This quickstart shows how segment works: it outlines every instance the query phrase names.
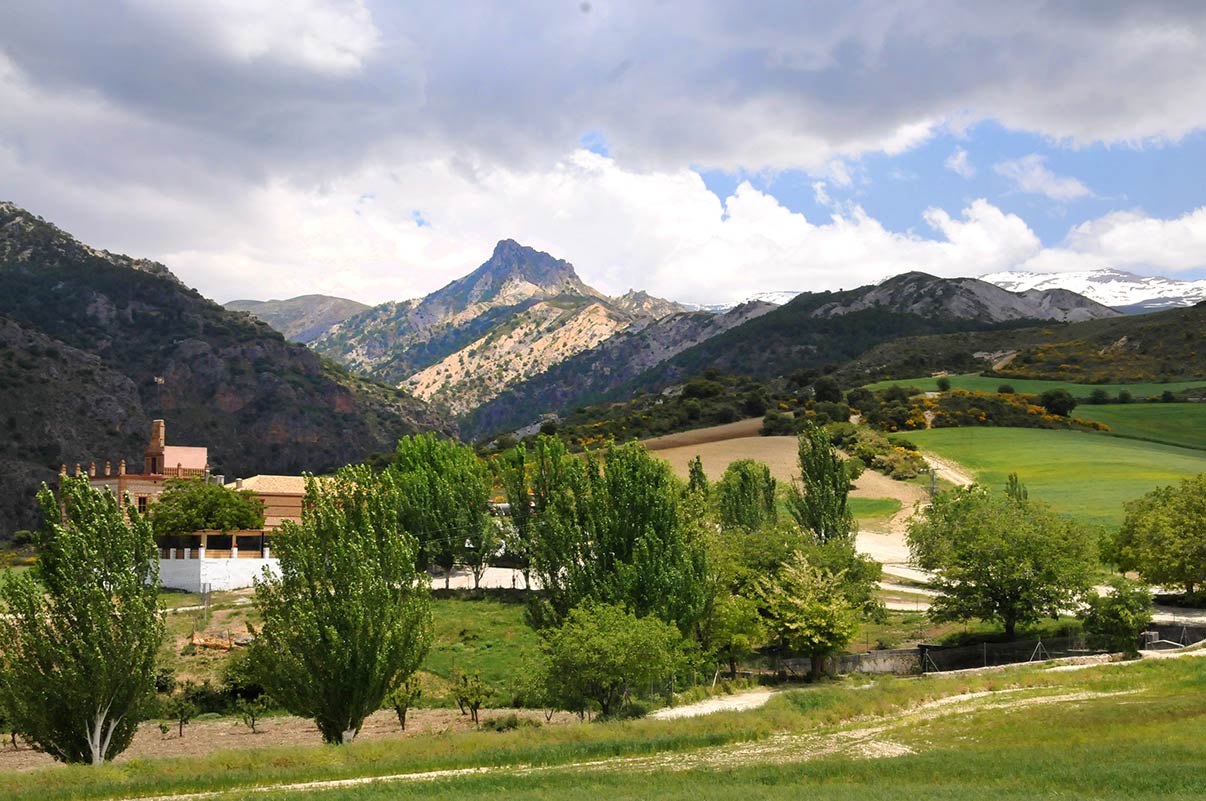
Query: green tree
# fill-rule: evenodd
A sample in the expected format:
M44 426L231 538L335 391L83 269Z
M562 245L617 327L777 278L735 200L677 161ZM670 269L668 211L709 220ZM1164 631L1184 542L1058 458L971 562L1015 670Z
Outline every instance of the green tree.
M1040 404L1051 414L1059 416L1068 416L1077 405L1077 400L1065 389L1053 389L1045 392L1040 396Z
M951 383L948 377L939 377L936 383L937 389L941 392L949 392L951 389Z
M417 538L420 546L419 567L437 566L444 572L446 588L457 562L485 560L497 545L498 530L488 515L492 478L489 470L470 447L432 434L420 434L399 439L394 464L388 469L396 478L399 526Z
M697 493L706 498L710 492L710 485L706 474L703 468L701 459L698 455L689 462L688 481L688 492Z
M32 746L63 762L103 763L126 749L153 696L155 685L155 656L165 633L158 601L159 583L156 547L151 524L129 503L123 511L110 492L92 489L87 479L63 477L58 500L44 484L38 495L44 522L36 537L40 557L30 572L7 578L0 590L0 704L6 710L12 725Z
M398 527L397 506L400 478L390 470L376 475L366 466L346 467L320 485L308 476L301 525L285 522L274 537L281 576L268 575L256 585L255 606L264 623L251 647L251 665L260 684L287 712L314 720L325 742L343 744L355 739L366 716L380 708L387 692L405 680L420 665L431 642L432 630L428 581L415 567L416 541Z
M592 701L604 718L618 715L633 695L655 683L669 678L675 664L680 635L676 629L652 616L638 617L616 605L588 603L572 609L563 624L544 633L542 651L546 659L544 675L550 696L561 709L582 713Z
M521 442L512 450L502 455L496 462L496 472L510 510L510 536L504 537L508 553L522 560L522 571L525 589L530 587L532 536L534 513L532 498L530 493L529 458L526 446Z
M189 699L190 683L186 683L180 690L169 698L166 707L166 711L169 718L177 723L178 729L178 737L183 738L184 726L189 724L198 711L197 706Z
M422 695L422 691L417 676L412 674L406 680L399 683L386 697L386 705L396 713L401 730L405 731L408 711L418 702Z
M810 425L799 437L798 462L801 471L800 482L791 486L788 502L789 511L800 526L821 544L837 539L850 539L855 531L855 522L847 504L850 483L843 461L824 429Z
M263 504L253 492L230 490L221 485L193 479L172 479L167 482L165 490L149 510L155 533L160 536L185 534L203 530L235 531L261 529L264 524Z
M931 585L939 594L931 605L930 616L937 621L978 619L1002 621L1008 640L1015 638L1017 625L1036 621L1043 616L1057 617L1062 609L1072 608L1089 589L1094 562L1094 538L1084 527L1033 501L992 493L984 486L974 485L939 494L928 507L909 522L907 540L914 564L935 574Z
M1113 577L1109 583L1111 591L1103 595L1095 593L1089 597L1083 618L1085 631L1094 643L1113 651L1121 651L1131 656L1137 654L1139 637L1152 621L1152 595L1146 587L1122 577Z
M570 458L561 442L543 437L536 444L532 483L535 512L532 565L544 592L530 607L530 621L538 628L559 625L572 608L587 600L624 605L640 616L653 614L687 632L703 616L707 605L708 575L702 518L690 512L691 498L666 464L635 443L608 448L602 461L594 454Z
M463 714L469 714L472 722L476 725L479 721L479 710L493 695L492 689L483 681L478 673L464 673L458 670L455 674L453 680L453 696Z
M1206 584L1206 473L1181 481L1180 486L1164 486L1126 504L1126 515L1119 531L1106 548L1108 557L1122 569L1136 571L1143 580L1151 584L1181 587L1189 595Z
M758 592L770 632L784 646L794 652L808 654L811 662L811 675L815 679L820 677L825 657L841 650L850 642L857 630L857 613L845 596L842 586L843 576L811 565L803 553L797 552L777 575L765 577L759 584Z
M717 661L727 666L731 677L736 679L738 663L753 653L766 639L767 631L761 615L758 603L753 599L737 594L722 594L716 601L705 629L706 647L716 655Z
M243 724L247 726L253 734L258 733L257 728L258 723L266 714L269 708L270 700L267 695L261 695L253 699L239 698L235 705L235 710Z
M721 524L725 529L742 528L754 530L776 523L778 516L776 502L776 482L766 465L750 459L743 459L730 463L712 493Z

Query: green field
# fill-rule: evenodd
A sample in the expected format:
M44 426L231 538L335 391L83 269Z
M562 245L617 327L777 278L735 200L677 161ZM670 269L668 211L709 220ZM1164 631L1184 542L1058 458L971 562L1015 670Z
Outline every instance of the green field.
M97 768L82 766L0 774L0 796L9 801L157 797L204 791L219 799L463 799L489 797L568 799L600 794L610 799L816 799L964 798L1199 799L1206 770L1206 659L1185 658L1099 666L1063 673L1025 666L987 673L903 678L861 676L781 693L760 710L677 720L575 724L498 733L478 731L359 743L341 747L305 746L232 750L204 757L136 760ZM278 788L286 783L414 774L373 784Z
M505 706L511 701L508 693L527 662L534 657L538 649L538 635L524 621L524 604L485 599L474 600L439 599L432 602L435 638L421 670L427 674L421 706L453 706L453 701L447 691L456 670L469 674L476 673L496 691L492 705Z
M1115 527L1123 521L1123 502L1138 497L1158 486L1174 483L1206 471L1206 452L1100 434L1034 429L984 428L953 428L908 432L908 438L922 448L960 463L983 481L993 486L1003 486L1009 472L1016 472L1029 489L1030 497L1050 503L1054 508L1088 522Z
M1016 392L1026 394L1040 394L1051 389L1066 389L1077 398L1087 398L1095 389L1102 389L1115 397L1120 390L1128 390L1137 400L1158 395L1167 390L1176 393L1189 388L1206 386L1206 379L1179 382L1120 384L1080 384L1056 381L981 376L976 374L948 376L952 388L971 391L994 392L1003 384L1011 385ZM893 386L912 387L926 391L937 391L937 378L928 376L914 378L882 381L867 385L866 389L877 390Z
M890 498L874 498L852 497L848 499L848 508L855 518L861 520L866 520L886 518L893 516L901 510L901 503L898 499Z
M1121 405L1080 405L1073 411L1073 417L1103 422L1111 427L1111 433L1118 436L1166 443L1191 448L1206 450L1206 403L1187 403L1165 404L1146 403Z

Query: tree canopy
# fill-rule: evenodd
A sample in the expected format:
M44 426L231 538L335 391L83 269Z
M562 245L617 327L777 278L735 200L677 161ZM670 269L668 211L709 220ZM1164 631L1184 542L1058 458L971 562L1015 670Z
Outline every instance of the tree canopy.
M480 568L498 545L498 531L489 515L489 506L492 477L489 469L469 446L431 434L421 434L400 438L395 455L395 461L386 471L392 474L396 491L398 523L401 528L416 538L419 546L418 565L424 569L434 564L443 570L447 584L452 570L458 563L477 564L475 578L480 577Z
M765 464L749 459L731 462L720 479L715 485L711 494L723 527L727 529L737 528L756 529L775 524L778 518L776 502L776 481Z
M1134 570L1148 583L1179 587L1191 594L1206 585L1206 473L1185 480L1178 486L1163 486L1126 505L1127 513L1119 532L1107 546L1107 556L1125 570Z
M680 634L675 628L653 616L638 617L619 606L587 602L571 610L563 624L544 633L542 649L545 660L544 682L547 696L553 705L569 711L583 712L592 701L605 718L617 714L633 694L646 690L651 684L668 679L675 663Z
M793 651L810 655L813 678L819 677L825 656L839 651L849 643L857 631L857 613L842 589L842 575L811 565L803 552L797 552L776 575L766 577L759 585L759 594L769 630L784 645Z
M420 665L432 640L428 579L415 568L416 540L398 527L397 502L399 478L390 471L375 475L367 466L346 467L320 486L308 477L301 526L286 521L275 535L275 552L280 561L280 577L268 575L256 585L255 606L264 621L251 648L251 671L268 693L292 714L314 720L326 743L347 743L356 737L366 716L380 708L386 695L404 682Z
M850 480L842 458L833 445L828 434L823 428L810 424L798 437L798 464L801 472L799 484L793 484L788 502L790 512L799 525L819 543L823 544L832 540L851 538L856 528L853 516L848 507L847 500L850 487Z
M45 523L35 536L40 556L31 572L7 578L0 590L0 705L6 711L10 725L37 749L63 762L100 764L127 749L155 688L155 658L165 631L158 599L159 585L156 547L150 522L128 503L123 511L109 491L91 489L87 479L63 477L58 500L44 484L38 496Z
M532 567L545 592L531 608L531 620L538 628L559 624L574 607L586 601L624 605L640 616L653 614L685 631L703 615L707 601L707 566L701 521L689 511L693 498L666 465L637 444L609 447L601 459L595 454L570 457L561 441L541 437L534 447L530 493L534 503Z
M160 536L184 534L204 530L234 531L260 529L264 523L263 504L253 492L228 489L221 485L195 479L172 479L167 482L166 487L149 510L155 533Z
M1061 610L1074 608L1090 587L1096 543L1087 529L1032 500L1026 500L1017 486L1011 495L993 493L979 484L938 494L930 506L910 521L907 540L914 563L935 574L931 585L939 594L932 603L930 614L936 621L977 619L1002 621L1007 638L1014 639L1017 625L1033 622L1044 616L1057 617Z

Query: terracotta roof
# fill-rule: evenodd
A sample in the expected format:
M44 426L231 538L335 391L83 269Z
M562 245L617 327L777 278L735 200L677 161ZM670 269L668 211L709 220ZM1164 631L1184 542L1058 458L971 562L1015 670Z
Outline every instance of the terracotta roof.
M242 480L242 489L261 493L276 494L286 494L303 495L305 491L305 479L301 476L273 475L256 475ZM237 482L226 483L226 488L237 489Z

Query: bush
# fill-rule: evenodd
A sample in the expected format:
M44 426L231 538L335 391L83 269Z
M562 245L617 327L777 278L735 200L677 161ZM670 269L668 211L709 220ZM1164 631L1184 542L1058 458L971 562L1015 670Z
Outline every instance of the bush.
M1136 655L1141 634L1152 621L1152 596L1145 587L1122 577L1116 577L1109 582L1113 592L1106 595L1095 595L1088 599L1088 605L1083 618L1085 631L1093 644L1114 651L1121 651L1131 656Z
M1077 401L1067 390L1059 389L1045 391L1040 397L1040 403L1050 414L1058 416L1065 417L1077 406Z
M1013 386L1009 384L1002 384L998 386L997 391L998 394L1015 394L1015 390Z
M765 414L760 432L761 436L794 436L797 432L797 421L791 416L775 411L770 411Z
M938 390L942 392L948 392L951 388L951 383L948 377L941 377L937 379L936 385Z
M1090 394L1089 399L1089 403L1095 405L1102 405L1110 403L1110 396L1106 390L1098 388L1093 390Z
M1120 390L1117 397L1117 402L1121 404L1128 404L1133 402L1133 396L1131 392L1127 390Z

